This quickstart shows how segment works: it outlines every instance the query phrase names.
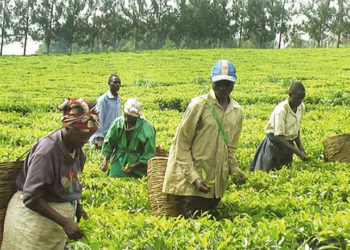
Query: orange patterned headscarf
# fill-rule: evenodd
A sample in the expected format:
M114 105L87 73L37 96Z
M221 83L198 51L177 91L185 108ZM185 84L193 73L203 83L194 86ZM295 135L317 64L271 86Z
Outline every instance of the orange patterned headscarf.
M62 124L63 127L73 128L81 130L81 131L93 133L98 129L99 125L99 120L97 111L95 108L89 109L90 102L85 99L81 98L74 98L72 99L68 98L61 104L56 106L58 110L63 111Z

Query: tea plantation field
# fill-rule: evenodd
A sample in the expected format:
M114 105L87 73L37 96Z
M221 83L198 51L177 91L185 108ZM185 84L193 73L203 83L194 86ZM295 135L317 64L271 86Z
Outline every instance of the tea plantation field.
M71 244L80 249L286 249L350 249L350 164L324 162L322 141L329 136L350 132L350 49L241 50L227 49L207 50L171 50L91 54L26 56L0 56L0 161L14 160L27 150L39 138L60 127L60 113L55 113L55 106L67 97L84 97L93 102L108 89L107 80L111 73L118 73L122 80L120 95L124 103L128 97L137 97L143 104L143 114L157 128L157 143L168 150L170 143L185 107L191 98L207 92L210 87L209 72L216 59L229 59L236 65L238 78L231 96L240 103L244 111L245 118L239 145L236 156L248 179L245 185L238 187L231 183L217 210L198 219L151 217L148 205L146 178L140 180L107 178L98 167L102 159L98 152L86 146L87 162L83 175L85 188L82 199L90 218L80 223L87 237ZM289 84L294 79L301 79L306 88L306 114L302 122L301 138L307 153L312 159L308 162L302 162L295 157L292 167L269 173L256 172L250 173L247 169L257 146L264 136L263 129L274 106L286 97Z

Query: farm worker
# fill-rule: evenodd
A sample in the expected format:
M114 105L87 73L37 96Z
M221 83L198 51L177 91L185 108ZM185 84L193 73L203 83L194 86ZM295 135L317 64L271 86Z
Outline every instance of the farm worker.
M63 112L63 126L46 137L39 140L31 149L16 180L17 191L10 200L7 210L4 227L4 237L1 249L64 249L67 234L69 239L76 240L84 236L74 221L74 217L87 219L87 215L79 202L82 191L82 181L81 176L86 158L81 147L86 143L91 135L97 130L99 122L97 112L89 108L89 102L84 99L68 99L62 104L56 107Z
M197 210L199 213L215 208L220 201L228 184L229 179L229 175L235 175L238 184L244 184L246 179L240 168L234 154L237 148L242 126L243 116L243 112L239 104L229 96L232 91L236 80L236 70L234 65L228 60L219 60L214 64L210 75L212 83L212 88L209 93L192 99L187 108L177 129L171 145L163 187L163 192L169 194L175 195L181 206L181 212L185 218L192 216Z
M104 155L104 159L101 168L103 171L107 171L108 162L111 161L111 167L108 174L111 177L126 177L130 176L139 178L146 175L147 171L147 162L150 158L154 157L156 152L155 137L156 132L154 127L141 114L141 103L135 98L129 98L124 105L124 116L120 116L114 121L109 129L104 141L102 148L102 155Z
M301 82L295 82L290 86L288 98L278 104L274 109L265 128L266 136L258 147L254 158L248 170L260 170L264 171L275 170L279 170L282 165L290 164L293 159L293 154L295 154L304 161L307 160L306 154L301 142L300 135L300 131L301 119L305 111L305 106L302 102L305 96L305 88ZM295 141L297 148L293 145Z
M95 147L101 149L104 138L106 135L110 126L115 119L121 115L121 100L118 92L121 86L121 81L119 75L111 74L108 81L109 90L98 98L96 102L96 108L99 113L100 122L100 126L98 130L91 136L90 141L90 145Z

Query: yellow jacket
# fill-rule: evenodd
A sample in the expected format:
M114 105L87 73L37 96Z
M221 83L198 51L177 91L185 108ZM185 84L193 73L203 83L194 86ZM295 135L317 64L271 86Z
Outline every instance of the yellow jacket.
M234 153L237 147L242 126L243 116L243 112L239 104L231 98L228 106L225 112L219 104L212 89L209 93L199 97L193 98L187 108L174 136L170 150L163 187L163 193L188 196L198 196L206 198L222 198L227 185L229 174L241 171L235 158ZM205 170L207 182L215 179L214 187L207 193L199 192L193 183L198 177L202 177L202 170ZM219 128L213 116L208 107L207 102L211 103L214 107L216 113L226 132L228 141L228 146L226 146L220 134Z

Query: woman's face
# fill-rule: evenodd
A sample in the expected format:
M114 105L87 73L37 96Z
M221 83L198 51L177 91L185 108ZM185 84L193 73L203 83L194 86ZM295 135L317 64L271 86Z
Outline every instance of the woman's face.
M127 123L127 128L131 129L132 128L134 127L138 118L139 117L135 117L128 114L124 114L126 125Z
M66 136L67 142L74 148L79 148L83 147L86 142L88 142L89 138L91 137L92 133L88 132L85 132L77 129L71 128L70 128L65 131L67 131Z

